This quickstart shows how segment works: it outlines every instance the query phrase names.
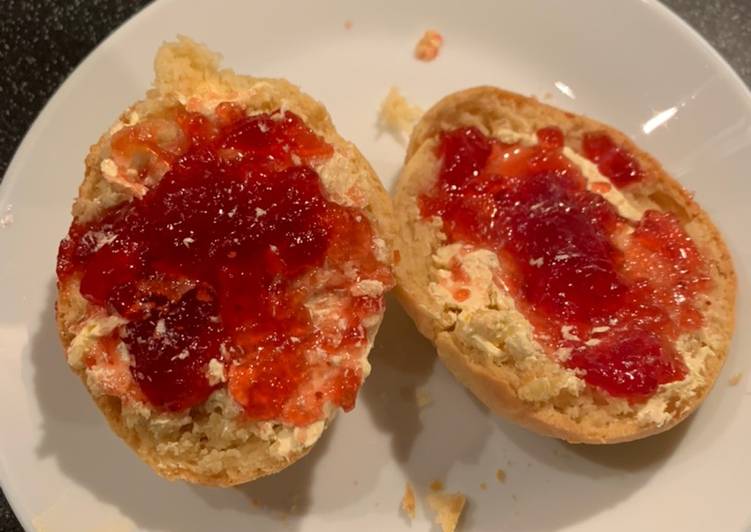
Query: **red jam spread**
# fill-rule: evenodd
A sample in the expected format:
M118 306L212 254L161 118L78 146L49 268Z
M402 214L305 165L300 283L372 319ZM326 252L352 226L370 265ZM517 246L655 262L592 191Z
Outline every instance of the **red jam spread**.
M329 201L313 165L330 159L334 149L289 111L248 117L241 107L224 102L211 117L177 108L117 132L112 140L114 160L136 156L138 182L162 167L163 177L141 197L112 208L97 220L86 224L74 223L59 249L57 271L60 282L80 278L80 291L89 302L119 313L129 321L117 333L130 351L132 376L151 405L174 412L201 404L220 383L211 383L207 373L210 359L221 361L228 379L227 388L251 418L305 425L322 418L325 402L351 410L363 377L358 361L367 342L363 319L383 310L383 296L353 295L355 282L373 279L391 287L391 271L375 257L373 229L359 210ZM334 334L323 334L306 302L321 294L335 294L338 302Z
M616 208L601 195L588 190L585 178L563 153L564 136L556 127L538 130L536 145L504 144L470 127L443 133L437 151L442 163L436 185L419 199L423 217L441 216L448 243L461 242L496 252L502 267L502 280L514 298L518 308L532 324L539 341L568 368L577 369L587 383L615 396L640 401L654 393L659 385L682 379L687 369L673 344L680 334L699 328L702 323L696 296L709 288L708 272L696 247L672 214L649 210L637 223L620 216ZM589 149L584 149L619 186L644 176L635 159L603 134L588 136Z
M608 178L616 187L623 187L639 181L643 178L643 172L638 162L623 148L617 145L609 135L603 132L589 132L582 137L582 148L583 154L597 165L600 173Z

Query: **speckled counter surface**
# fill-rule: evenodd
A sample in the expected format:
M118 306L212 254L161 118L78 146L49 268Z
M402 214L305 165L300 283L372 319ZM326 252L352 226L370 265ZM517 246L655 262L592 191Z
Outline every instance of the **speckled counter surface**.
M2 16L0 20L0 100L3 104L0 108L0 175L3 175L17 147L36 116L56 89L81 60L103 39L132 15L150 2L146 0L1 0ZM664 0L664 2L696 29L726 58L747 84L751 83L751 0ZM23 532L20 527L0 490L0 532ZM12 437L12 431L6 431L1 437Z

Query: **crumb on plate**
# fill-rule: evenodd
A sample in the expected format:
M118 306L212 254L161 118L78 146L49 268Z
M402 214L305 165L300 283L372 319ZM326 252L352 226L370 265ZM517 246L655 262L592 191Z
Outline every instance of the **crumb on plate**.
M4 228L10 226L14 221L14 216L12 212L12 205L8 204L6 208L4 213L0 217L0 228Z
M425 32L418 42L413 53L417 59L423 61L433 61L438 55L443 42L443 36L435 30L430 29Z
M433 399L425 386L421 386L415 389L415 397L418 408L422 409L432 403Z
M731 386L735 386L740 383L741 379L742 381L743 373L739 372L730 377L730 378L727 383Z
M436 514L435 521L441 528L443 532L455 532L464 507L466 502L465 496L461 493L432 493L427 496L428 504Z
M387 95L381 104L378 117L378 125L380 129L388 131L400 142L406 143L415 125L424 112L418 107L411 104L404 98L397 87L391 87Z
M405 491L401 501L401 508L410 519L411 520L415 518L416 504L415 494L411 485L408 481L405 485Z
M506 472L502 469L497 469L496 473L496 477L499 482L504 483L506 480Z

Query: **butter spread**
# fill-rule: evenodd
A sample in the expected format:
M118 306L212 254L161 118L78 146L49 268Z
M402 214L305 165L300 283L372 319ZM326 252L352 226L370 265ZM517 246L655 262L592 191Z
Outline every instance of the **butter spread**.
M99 338L109 335L115 329L128 321L118 316L108 316L87 319L80 330L71 342L67 351L67 360L70 366L75 369L82 369L84 366L85 355L89 353L90 349L98 343Z
M652 424L661 426L672 419L675 415L675 411L682 414L688 406L684 403L691 400L706 386L707 382L703 372L708 357L716 356L715 352L703 342L703 338L685 334L679 337L675 345L688 369L684 379L666 384L661 385L656 394L640 407L637 413L637 420L644 425ZM679 403L671 406L671 398L680 398Z
M513 298L495 280L500 267L496 254L488 250L475 249L460 242L440 247L433 255L433 279L428 289L432 296L453 318L454 336L458 342L489 358L492 363L499 365L509 362L519 365L534 361L551 363L551 376L535 378L521 385L518 391L520 399L532 402L548 400L565 390L577 396L585 386L584 382L572 371L549 361L541 345L535 340L532 326L516 308ZM452 278L453 261L457 261L465 276L464 280L457 281ZM465 290L462 298L456 299L457 288Z
M614 186L610 180L599 172L596 164L582 156L568 146L564 146L562 152L565 157L578 168L582 175L586 179L588 190L599 194L611 203L624 218L636 221L642 217L644 210L628 201L622 193ZM494 128L492 135L505 143L511 144L518 142L528 146L537 145L538 141L536 134L523 133L505 128Z

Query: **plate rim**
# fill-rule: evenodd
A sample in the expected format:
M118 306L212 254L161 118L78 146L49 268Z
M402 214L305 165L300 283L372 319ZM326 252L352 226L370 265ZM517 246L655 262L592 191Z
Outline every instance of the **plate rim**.
M152 12L176 4L178 0L156 0L140 9L126 19L89 52L66 76L63 82L55 89L29 126L11 157L0 184L0 204L6 204L16 185L21 179L21 174L17 169L28 156L32 146L41 135L46 118L59 103L61 97L71 90L72 80L86 74L98 57L124 37L128 30L142 19L152 16ZM720 74L736 94L751 117L751 88L741 77L728 61L702 34L668 6L657 0L630 0L646 10L660 17L662 22L673 28L677 34L685 36L698 45L698 48L706 59L711 70ZM25 512L20 495L16 492L4 466L4 461L0 458L0 486L11 510L23 529L30 532L35 530L30 512Z

